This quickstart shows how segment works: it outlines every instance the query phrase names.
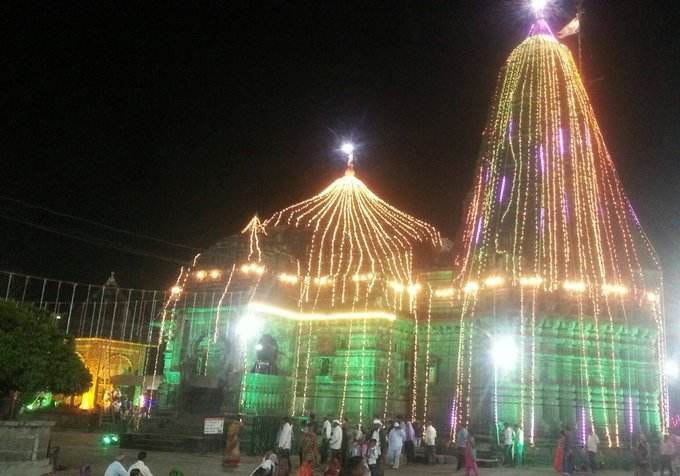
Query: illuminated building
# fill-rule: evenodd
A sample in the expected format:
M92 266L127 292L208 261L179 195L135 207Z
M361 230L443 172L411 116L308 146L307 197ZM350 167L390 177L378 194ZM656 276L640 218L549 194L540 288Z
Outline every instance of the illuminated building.
M254 216L242 233L222 240L181 271L159 318L158 345L166 345L160 404L195 412L242 412L253 415L316 414L346 415L353 421L367 422L375 415L433 419L445 434L462 421L482 430L491 422L522 423L528 443L554 436L563 424L575 426L581 436L593 424L607 446L620 446L639 429L656 434L668 428L668 397L663 374L665 339L660 267L618 179L578 71L567 48L554 38L546 22L538 19L527 38L510 55L500 74L482 144L475 179L454 256L449 260L437 230L383 202L355 174L351 148L346 173L313 198L287 207L263 222Z

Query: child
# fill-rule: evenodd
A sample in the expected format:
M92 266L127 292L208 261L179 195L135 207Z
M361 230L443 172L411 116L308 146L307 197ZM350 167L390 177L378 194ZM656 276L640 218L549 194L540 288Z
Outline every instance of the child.
M371 439L369 443L367 455L367 460L370 471L372 476L377 476L378 472L377 468L381 453L380 448L377 444L377 439Z

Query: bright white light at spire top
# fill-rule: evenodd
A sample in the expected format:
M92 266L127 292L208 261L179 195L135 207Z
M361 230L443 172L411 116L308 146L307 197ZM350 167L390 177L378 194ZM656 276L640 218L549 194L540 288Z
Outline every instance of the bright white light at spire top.
M548 3L548 0L531 0L531 8L534 13L538 15L542 14L544 11Z
M349 142L346 142L341 145L341 151L345 154L347 155L347 164L349 168L353 167L354 155L353 155L355 148L354 144L353 144Z

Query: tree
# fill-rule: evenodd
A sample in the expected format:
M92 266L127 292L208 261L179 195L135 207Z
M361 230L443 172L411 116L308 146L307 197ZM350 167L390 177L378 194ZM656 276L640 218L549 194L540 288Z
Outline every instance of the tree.
M75 352L74 338L60 331L54 324L53 317L48 311L30 306L19 306L12 302L0 300L0 397L9 403L3 410L4 417L13 418L15 403L20 394L25 392L48 391L54 393L70 394L84 392L91 386L92 376Z

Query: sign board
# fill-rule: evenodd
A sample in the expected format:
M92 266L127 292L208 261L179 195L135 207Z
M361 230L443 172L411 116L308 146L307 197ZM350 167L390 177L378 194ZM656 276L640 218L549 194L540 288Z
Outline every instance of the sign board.
M223 434L224 430L224 417L205 417L204 420L204 428L203 435L212 435Z

